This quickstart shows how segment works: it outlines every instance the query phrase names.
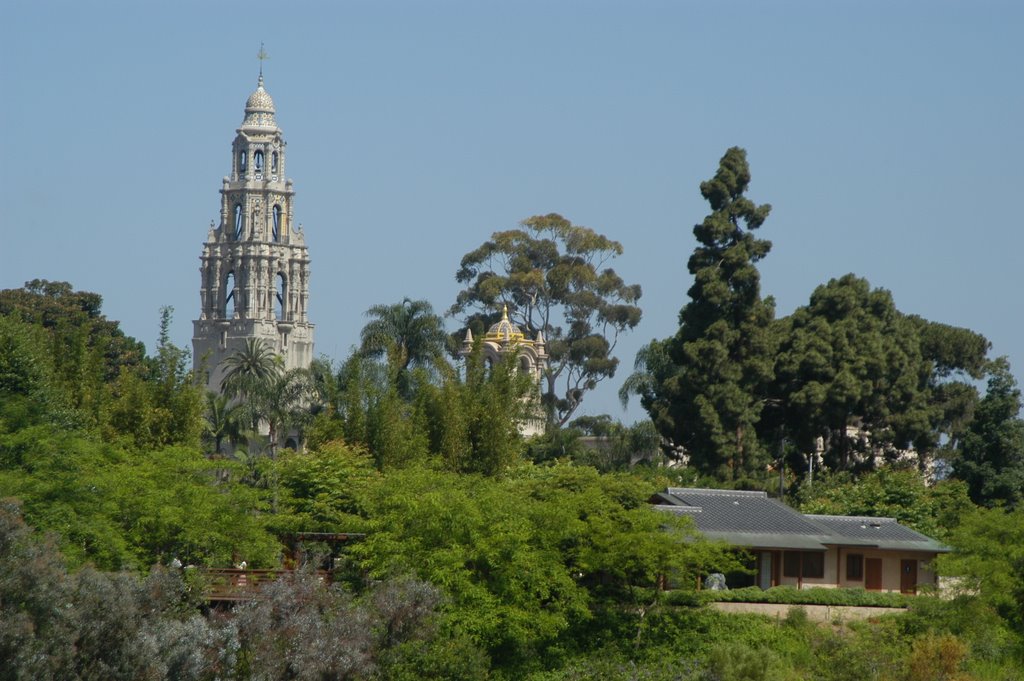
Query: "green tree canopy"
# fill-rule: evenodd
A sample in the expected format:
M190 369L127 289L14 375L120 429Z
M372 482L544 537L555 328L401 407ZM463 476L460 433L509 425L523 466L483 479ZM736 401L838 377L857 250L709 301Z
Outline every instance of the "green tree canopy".
M1019 506L1024 499L1024 421L1019 416L1021 406L1021 393L1011 372L1006 358L1000 358L991 363L987 391L977 408L974 417L956 451L953 466L954 475L967 483L972 500L976 503L987 506L1003 504L1011 508Z
M923 362L915 329L896 308L888 291L870 288L868 282L853 275L846 275L814 290L808 305L797 310L781 324L782 345L779 350L775 391L787 426L787 433L802 452L814 452L816 438L823 438L827 464L842 469L849 467L854 450L866 448L890 449L910 443L897 441L895 418L906 415L909 410L922 407L920 370Z
M440 457L450 471L482 473L488 475L502 475L511 467L521 462L524 446L520 428L528 419L536 418L536 396L535 387L530 377L517 371L515 357L506 356L489 367L484 360L483 353L479 345L465 358L464 376L448 371L440 386L423 385L419 399L430 440L431 452Z
M74 414L69 411L68 399L56 380L52 356L48 350L46 333L43 329L11 317L0 316L0 432L19 429L45 420L74 422Z
M185 562L229 566L233 553L243 554L252 565L272 565L277 551L275 540L264 529L258 513L267 506L262 491L237 483L243 471L231 462L206 460L196 448L172 447L143 452L133 451L47 426L36 426L0 436L0 490L22 500L26 518L40 529L58 534L62 549L72 566L90 562L102 569L138 569L176 557Z
M961 596L976 597L993 607L1020 633L1024 633L1024 510L1019 508L1013 511L1000 508L990 509L980 508L965 516L949 541L956 550L951 554L941 557L938 568L942 574L959 578L960 582L954 585Z
M107 386L125 371L144 377L148 372L143 344L121 332L117 322L108 320L101 312L102 297L94 293L75 291L69 283L36 279L27 283L23 288L0 291L0 316L19 319L45 330L46 346L50 356L55 388L63 394L69 406L76 410L76 418L90 425L98 425L102 422Z
M412 389L408 372L412 368L434 369L444 358L449 339L444 330L443 320L435 314L430 303L424 300L412 300L406 298L400 303L389 305L374 305L365 314L372 319L363 328L360 335L361 341L360 352L369 357L387 357L387 365L395 367L400 392L407 397Z
M962 516L973 511L966 485L958 480L948 480L930 485L921 473L916 470L884 468L857 476L847 472L824 474L816 478L813 485L802 487L799 494L801 512L815 514L890 517L931 537L947 538L950 530L958 525Z
M673 338L654 342L641 352L638 364L639 372L627 380L626 391L637 392L663 437L685 448L691 463L702 472L730 480L739 479L763 467L763 453L757 431L767 387L772 377L773 345L771 326L774 314L774 301L761 298L759 273L755 264L768 254L772 243L754 236L770 212L769 204L757 205L745 196L751 177L744 149L734 147L726 151L713 178L700 184L701 195L710 203L711 213L692 230L699 244L687 262L694 281L688 293L690 300L679 313L680 328Z
M189 353L170 342L169 331L173 310L165 306L162 311L156 356L146 359L150 369L146 377L123 368L118 378L107 386L108 396L105 405L102 431L108 440L120 440L141 449L149 449L178 444L193 446L198 445L203 429L203 393L194 380L189 361Z
M142 343L124 334L116 321L108 320L101 312L102 298L99 294L74 290L69 282L52 282L41 278L26 283L22 289L0 290L0 316L16 316L27 322L41 326L53 334L53 347L58 350L66 362L82 358L67 356L73 346L76 353L94 349L102 359L101 378L111 380L119 374L123 366L134 367L142 364L145 354ZM82 347L72 342L78 329L83 330Z
M808 303L778 323L779 343L769 418L801 453L815 452L818 437L823 444L826 465L841 470L859 463L870 463L877 454L892 460L912 447L922 469L943 442L956 442L971 417L977 397L971 380L981 376L989 341L974 332L905 315L897 309L888 290L871 288L867 281L850 273L816 288Z
M550 359L542 393L550 425L561 426L569 420L584 398L600 381L613 376L619 362L613 353L619 335L634 328L640 322L641 310L636 304L641 295L640 285L629 285L606 263L623 252L621 244L586 227L575 225L561 215L551 214L525 219L518 229L495 232L489 240L463 257L455 280L466 285L448 314L465 314L468 327L479 337L498 317L506 304L511 318L532 339L542 332Z
M501 479L472 475L457 475L416 467L393 471L367 490L364 505L370 527L366 540L352 548L373 579L410 573L444 588L450 599L443 607L442 631L448 636L467 637L482 644L498 665L510 669L559 645L560 636L594 618L597 605L607 597L632 607L650 597L660 575L678 576L681 584L692 584L693 572L704 566L712 554L721 559L721 551L698 540L687 520L655 511L645 502L652 489L629 476L600 475L593 469L559 465L548 468L523 468ZM635 625L640 610L632 610L631 620Z

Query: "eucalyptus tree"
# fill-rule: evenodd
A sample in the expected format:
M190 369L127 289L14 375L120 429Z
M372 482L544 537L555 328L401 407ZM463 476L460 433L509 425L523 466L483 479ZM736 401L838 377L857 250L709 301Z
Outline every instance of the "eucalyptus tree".
M542 399L548 414L549 426L560 427L570 419L587 393L615 373L619 360L612 355L619 335L636 327L643 313L636 303L641 296L641 286L627 284L607 263L624 252L621 244L584 226L579 227L557 213L526 218L517 229L495 232L487 242L463 256L455 279L465 286L450 309L450 315L465 315L466 326L478 336L506 305L511 319L533 339L541 332L550 360L542 388Z

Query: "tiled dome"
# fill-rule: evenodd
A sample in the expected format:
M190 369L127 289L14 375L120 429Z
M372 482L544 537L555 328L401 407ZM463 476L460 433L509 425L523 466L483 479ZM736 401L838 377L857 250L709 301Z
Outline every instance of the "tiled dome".
M264 87L262 74L260 75L257 88L249 97L246 103L244 126L276 127L274 102Z
M485 337L487 340L510 341L524 340L525 336L518 326L509 321L507 305L503 310L503 315L501 320L490 327Z

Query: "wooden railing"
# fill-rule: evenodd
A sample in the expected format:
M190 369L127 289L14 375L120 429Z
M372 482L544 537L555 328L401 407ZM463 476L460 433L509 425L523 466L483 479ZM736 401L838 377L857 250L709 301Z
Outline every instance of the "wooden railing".
M288 569L209 568L198 568L198 574L203 585L206 600L210 602L236 602L249 600L257 596L259 590L263 585L273 582L295 571ZM365 533L349 532L297 532L285 536L286 552L293 564L302 560L302 550L299 548L302 542L318 542L336 546L365 538ZM331 579L331 572L327 570L317 570L315 574L327 582Z
M263 585L273 582L295 571L283 569L246 569L224 568L204 568L199 573L203 579L206 600L212 602L233 602L246 601L256 597L259 590ZM315 572L324 579L330 579L327 571L319 570Z

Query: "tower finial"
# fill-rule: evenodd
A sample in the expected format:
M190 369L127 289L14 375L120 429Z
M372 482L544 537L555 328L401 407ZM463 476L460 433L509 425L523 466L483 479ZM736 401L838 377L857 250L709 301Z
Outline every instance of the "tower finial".
M502 316L503 321L508 321L508 308L507 303L503 305L503 318Z
M269 55L265 51L264 44L261 40L261 46L257 56L260 62L259 79L259 84L262 85L262 81L263 75L262 73L263 61L269 58Z

